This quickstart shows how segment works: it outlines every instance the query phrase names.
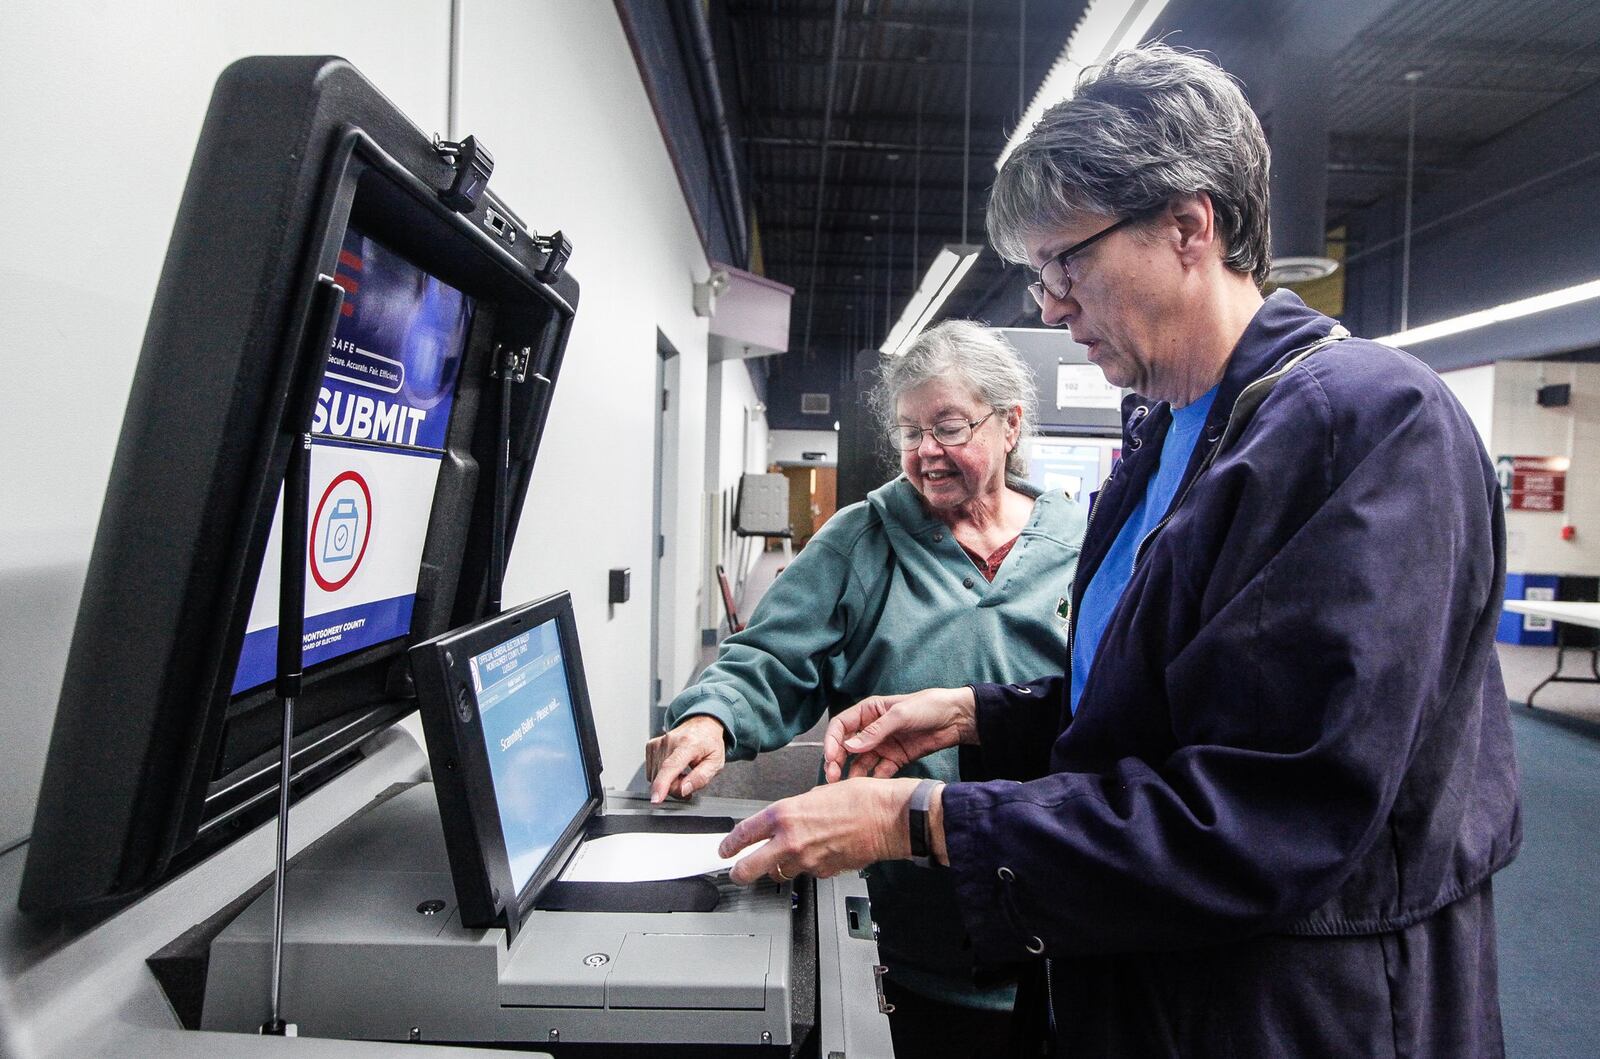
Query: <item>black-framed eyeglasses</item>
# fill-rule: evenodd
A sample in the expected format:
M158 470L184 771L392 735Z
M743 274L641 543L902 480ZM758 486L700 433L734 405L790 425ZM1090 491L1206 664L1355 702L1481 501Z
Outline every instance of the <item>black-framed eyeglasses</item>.
M902 424L894 427L889 431L892 442L903 451L915 450L920 446L923 436L931 433L936 443L945 448L958 447L969 443L976 429L993 416L997 410L992 410L989 414L976 420L956 418L942 420L927 428Z
M1065 262L1136 219L1131 214L1116 221L1093 235L1070 246L1054 255L1037 270L1037 280L1028 286L1028 290L1041 309L1044 304L1044 296L1047 292L1058 301L1069 297L1074 282L1065 269Z

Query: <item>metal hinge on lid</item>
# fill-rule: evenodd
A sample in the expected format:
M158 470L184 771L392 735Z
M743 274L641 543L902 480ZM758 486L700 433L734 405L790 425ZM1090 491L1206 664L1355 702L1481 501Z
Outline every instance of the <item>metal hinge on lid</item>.
M526 380L532 351L531 347L511 347L497 344L491 367L491 378L509 378L512 382L521 383Z

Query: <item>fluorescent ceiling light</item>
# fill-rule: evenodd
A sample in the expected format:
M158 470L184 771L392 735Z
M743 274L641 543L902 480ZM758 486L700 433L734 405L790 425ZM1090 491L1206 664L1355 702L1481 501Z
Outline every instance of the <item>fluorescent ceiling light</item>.
M980 246L963 244L946 244L939 252L900 317L879 349L884 355L897 356L927 325L975 262L981 250Z
M1408 347L1439 338L1530 315L1540 312L1593 299L1600 298L1600 279L1519 300L1381 337L1376 341L1395 346Z
M997 171L1048 108L1074 95L1078 76L1084 68L1102 63L1113 54L1142 42L1167 4L1168 0L1091 0L1064 48L1027 108L995 164Z

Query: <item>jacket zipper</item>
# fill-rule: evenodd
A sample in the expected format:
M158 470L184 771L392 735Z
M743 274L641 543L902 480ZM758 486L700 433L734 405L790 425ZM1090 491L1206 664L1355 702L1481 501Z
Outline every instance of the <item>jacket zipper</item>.
M1053 957L1045 957L1045 968L1047 1012L1050 1039L1049 1048L1053 1054L1057 1037L1057 1026L1053 1003L1053 978L1052 971Z
M1052 963L1052 958L1047 956L1044 960L1046 984L1046 1004L1051 1046L1053 1050L1056 1035L1056 1017L1054 1009ZM1068 624L1067 654L1069 673L1073 654L1078 613L1073 607ZM1089 511L1082 540L1087 541L1101 504L1096 502ZM1120 459L1100 487L1102 496L1106 487L1115 478L1121 463ZM1068 584L1068 599L1070 600L1075 586ZM1070 685L1067 692L1069 712L1071 707L1070 698Z
M1069 666L1071 662L1077 621L1076 607L1069 614L1067 648L1067 655ZM1085 526L1085 530L1082 540L1087 541L1100 505L1096 503L1090 511ZM1067 587L1069 604L1074 592L1074 584L1070 583ZM1107 483L1115 475L1115 468L1113 474L1108 476ZM1070 706L1070 688L1069 690L1069 708Z
M1349 333L1338 323L1328 334L1295 355L1281 368L1247 386L1236 400L1217 440L1201 465L1169 512L1141 541L1135 553L1133 569L1137 570L1147 544L1171 519L1201 476L1207 471L1225 445L1234 416L1246 397L1259 390L1268 390L1285 374L1307 356L1319 349L1347 337ZM1053 957L1044 958L1046 986L1046 1003L1050 1045L1053 1050L1057 1034L1052 971ZM1069 624L1067 650L1069 666L1072 658L1078 614L1074 608ZM1083 540L1087 540L1100 505L1096 503L1087 518ZM1120 465L1120 461L1106 481L1108 485Z
M1243 389L1234 404L1213 447L1168 512L1142 540L1136 549L1131 571L1136 572L1150 540L1159 533L1176 514L1193 488L1228 442L1234 419L1241 405L1246 405L1246 412L1252 414L1259 400L1246 404L1247 400L1266 393L1285 375L1307 357L1319 350L1349 336L1349 332L1337 322L1327 335L1289 356L1280 368L1258 379Z
M1221 441L1226 434L1226 423L1222 435L1220 435L1196 472L1165 516L1143 537L1136 549L1130 572L1136 572L1142 559L1146 546L1154 536L1158 534L1175 515L1196 483L1210 467L1222 446Z
M1077 620L1076 607L1069 615L1067 649L1067 657L1070 665L1074 645ZM1081 542L1086 542L1089 538L1095 518L1102 504L1097 502L1090 508ZM1122 462L1118 459L1099 491L1102 497L1107 486L1114 480ZM1075 582L1068 585L1068 600L1072 598ZM1069 710L1070 708L1070 688L1069 690ZM1145 417L1140 415L1141 420Z

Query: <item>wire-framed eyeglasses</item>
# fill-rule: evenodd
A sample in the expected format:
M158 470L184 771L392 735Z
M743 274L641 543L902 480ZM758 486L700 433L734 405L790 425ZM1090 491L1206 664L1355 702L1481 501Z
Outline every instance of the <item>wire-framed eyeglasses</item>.
M975 430L995 414L995 409L988 414L976 420L957 418L941 420L926 428L904 424L893 427L889 432L891 440L900 450L909 451L919 448L924 434L931 434L937 444L946 448L957 447L967 444L971 439Z
M1037 280L1028 286L1028 291L1040 307L1044 307L1044 297L1046 293L1056 300L1066 299L1070 294L1074 282L1065 267L1067 260L1084 251L1094 244L1133 221L1136 217L1129 215L1116 221L1093 235L1070 246L1054 255L1037 270Z

